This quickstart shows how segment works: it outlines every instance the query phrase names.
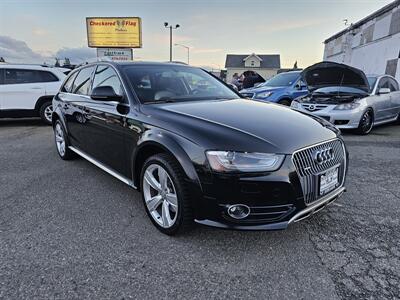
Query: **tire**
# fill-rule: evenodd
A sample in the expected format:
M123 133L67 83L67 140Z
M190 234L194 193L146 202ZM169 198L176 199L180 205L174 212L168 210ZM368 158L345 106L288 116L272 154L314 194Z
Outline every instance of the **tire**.
M54 133L56 148L58 155L64 160L70 160L74 158L75 157L75 153L71 150L69 149L69 145L66 132L60 120L57 120L54 125Z
M283 99L278 102L278 103L282 105L289 106L291 105L291 101L288 99Z
M140 179L140 185L143 202L147 214L152 222L158 230L165 234L170 235L181 234L191 229L193 224L193 214L191 205L189 188L185 180L185 176L181 167L177 161L171 156L167 154L157 154L147 159L142 167ZM162 178L166 178L163 185ZM153 180L156 180L157 185Z
M52 101L47 101L41 105L39 109L39 114L42 121L48 125L50 125L52 124L52 120L51 118L53 110L52 107Z
M399 112L396 122L399 126L400 124L400 112Z
M372 109L368 108L363 114L360 120L358 128L356 129L356 133L360 134L361 135L367 135L371 131L373 127L374 117Z

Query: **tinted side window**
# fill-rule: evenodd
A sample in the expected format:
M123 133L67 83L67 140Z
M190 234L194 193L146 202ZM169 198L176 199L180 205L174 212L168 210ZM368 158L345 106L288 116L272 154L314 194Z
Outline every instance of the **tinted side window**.
M398 83L396 81L391 78L389 78L389 87L391 91L391 92L398 91L399 89Z
M0 69L0 85L3 84L4 84L4 70L2 69Z
M73 84L72 92L78 94L84 95L88 95L89 93L90 86L91 82L91 75L94 68L95 67L86 67L88 68L81 69L75 80Z
M71 74L71 75L66 81L61 89L62 92L71 92L72 88L72 85L76 76L78 73L79 72L75 72Z
M94 79L93 84L93 89L100 86L111 86L116 94L122 96L123 94L123 90L121 82L118 77L117 73L113 70L113 68L109 66L99 65L96 70Z
M46 71L38 71L39 76L42 82L54 82L59 81L58 77L56 77L53 73Z
M30 83L41 82L41 78L39 76L38 72L35 70L14 69L5 69L5 84L23 84Z

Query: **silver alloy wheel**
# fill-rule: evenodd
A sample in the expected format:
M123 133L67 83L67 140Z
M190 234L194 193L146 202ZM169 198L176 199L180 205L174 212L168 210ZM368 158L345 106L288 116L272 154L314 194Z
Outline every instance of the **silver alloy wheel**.
M57 149L60 155L63 156L65 155L66 145L64 135L64 133L60 124L61 123L57 123L55 127L54 134L55 132L55 138Z
M52 105L50 105L46 107L44 111L44 115L47 121L51 122L52 121L52 117L53 109Z
M161 166L157 164L151 164L146 169L144 173L142 187L143 185L143 192L145 203L150 214L157 224L164 228L169 228L175 224L177 218L178 208L177 194L173 182L165 169Z

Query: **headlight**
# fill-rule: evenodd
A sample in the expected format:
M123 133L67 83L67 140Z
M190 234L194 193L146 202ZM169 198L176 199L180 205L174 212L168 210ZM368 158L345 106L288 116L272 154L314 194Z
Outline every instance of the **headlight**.
M255 96L255 98L267 98L273 94L272 92L260 92L262 93L257 93Z
M245 152L223 151L207 151L206 154L211 167L214 171L223 172L255 172L274 171L278 169L281 165L284 159L284 155L264 153L251 153Z
M289 107L294 108L296 109L299 108L299 102L295 101L292 101L291 104L292 105Z
M356 108L360 106L360 103L354 102L352 103L346 103L337 105L334 109L335 110L351 110Z

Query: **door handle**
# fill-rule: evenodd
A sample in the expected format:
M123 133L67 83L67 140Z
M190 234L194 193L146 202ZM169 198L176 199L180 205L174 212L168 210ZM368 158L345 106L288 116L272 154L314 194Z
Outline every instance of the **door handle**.
M33 87L30 89L33 89L38 90L43 88L40 87Z

